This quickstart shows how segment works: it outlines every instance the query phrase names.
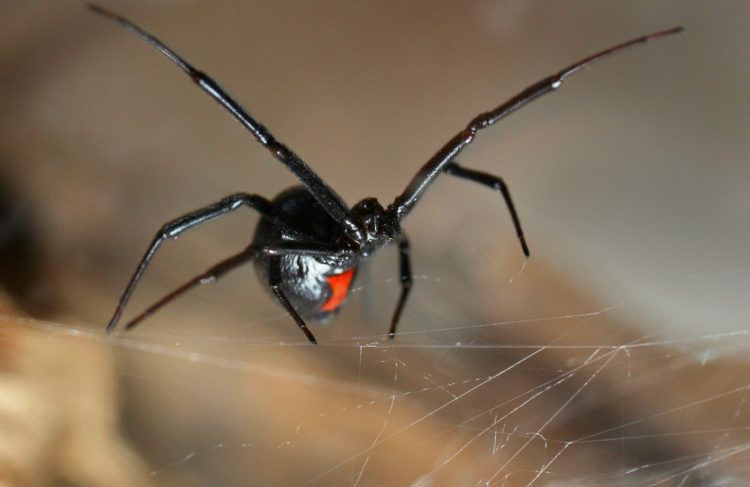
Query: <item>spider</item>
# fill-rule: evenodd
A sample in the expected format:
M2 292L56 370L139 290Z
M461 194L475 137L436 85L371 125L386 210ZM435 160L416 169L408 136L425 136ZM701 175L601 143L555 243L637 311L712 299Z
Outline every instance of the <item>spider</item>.
M399 319L412 287L409 241L401 227L401 221L407 216L435 179L443 172L500 191L510 214L518 240L526 257L531 255L508 188L501 177L464 167L455 162L456 156L473 141L479 131L498 122L530 102L560 87L567 78L593 62L631 47L680 32L683 27L675 27L636 38L591 55L531 85L495 109L477 116L463 129L438 150L418 171L401 194L386 209L374 198L365 198L351 208L294 152L278 140L205 73L195 68L161 41L127 19L99 6L89 4L91 10L118 23L166 56L245 127L265 148L301 181L302 185L287 189L270 201L257 194L236 193L164 224L155 236L132 276L107 326L108 333L114 330L134 290L161 244L167 239L175 239L190 229L244 207L253 209L261 215L252 243L242 251L221 261L166 295L127 323L126 329L130 329L171 301L196 286L215 281L239 266L252 261L260 278L313 345L317 343L305 320L322 324L337 314L346 299L360 264L377 250L389 244L398 244L401 292L391 319L388 337L394 339Z

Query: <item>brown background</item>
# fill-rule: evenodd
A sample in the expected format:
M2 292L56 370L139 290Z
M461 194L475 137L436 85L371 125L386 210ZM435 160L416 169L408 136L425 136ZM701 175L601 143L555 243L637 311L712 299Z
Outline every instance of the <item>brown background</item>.
M686 361L719 355L706 337L685 344L674 340L746 329L748 198L748 5L744 2L264 2L106 2L158 36L211 75L311 165L351 204L369 194L389 203L423 162L476 113L493 107L531 82L587 54L633 36L680 24L686 33L602 62L499 126L483 133L460 160L469 165L503 175L511 186L534 256L517 278L524 262L504 207L492 193L459 181L439 180L406 223L412 239L417 288L403 323L404 343L433 345L460 342L546 344L573 330L579 342L622 344L652 336L684 351ZM56 320L99 331L153 232L166 220L239 190L271 196L296 181L173 66L130 35L86 11L78 2L4 2L0 7L0 153L2 175L30 205L45 252L48 272L42 295L57 299ZM316 330L324 350L259 344L302 343L300 333L263 292L248 268L215 286L195 292L122 342L129 431L160 479L193 479L196 485L288 485L309 481L376 438L388 408L370 412L372 421L348 409L363 390L388 402L392 391L492 376L517 358L514 353L446 351L445 355L377 347L360 362L357 344L380 339L396 296L394 251L386 249L359 283L362 287L334 326ZM249 241L255 216L237 215L164 247L134 303L135 309ZM459 448L452 444L408 468L392 458L385 469L362 476L360 485L409 485ZM613 336L620 325L600 321L560 320L545 328L534 318L596 312L614 305L616 318L635 331ZM478 448L474 463L464 458L470 486L504 463ZM399 420L408 422L450 400L439 393L433 398L398 404ZM490 394L487 399L463 400L444 422L458 426L477 410L503 401ZM301 408L313 415L337 410L306 436L294 433ZM620 452L605 461L611 471L652 462ZM459 327L530 318L527 326L494 327L488 336ZM392 366L400 359L415 376L394 383ZM657 369L668 366L667 353L645 352ZM359 458L336 479L356 478L364 458ZM206 353L190 366L169 354ZM640 419L662 410L658 407L621 413ZM534 431L552 413L524 418ZM318 397L318 380L342 394ZM697 444L695 455L706 455L719 441ZM563 359L556 356L538 367L550 373ZM595 470L570 468L569 478L582 478ZM529 456L527 468L540 468L543 456ZM684 406L701 398L689 394L675 402ZM614 375L611 388L619 391L625 376ZM524 376L520 383L539 385L541 378ZM574 392L552 400L551 412ZM678 379L668 375L654 381L663 386ZM168 467L192 452L195 459ZM461 427L451 432L460 447ZM686 432L683 423L664 430ZM502 380L497 394L512 389ZM286 440L297 445L280 454ZM625 408L616 397L608 407Z

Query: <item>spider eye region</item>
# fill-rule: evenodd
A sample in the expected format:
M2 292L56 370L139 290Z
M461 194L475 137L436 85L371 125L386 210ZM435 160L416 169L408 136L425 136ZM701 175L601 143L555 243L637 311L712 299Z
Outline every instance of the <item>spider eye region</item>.
M352 208L352 212L361 222L367 233L367 246L372 249L383 246L392 239L397 238L400 234L400 227L397 219L392 212L385 210L375 198L365 198Z
M341 273L324 277L326 281L329 285L331 290L330 298L320 307L320 311L334 311L343 303L347 296L355 273L355 268L351 268Z

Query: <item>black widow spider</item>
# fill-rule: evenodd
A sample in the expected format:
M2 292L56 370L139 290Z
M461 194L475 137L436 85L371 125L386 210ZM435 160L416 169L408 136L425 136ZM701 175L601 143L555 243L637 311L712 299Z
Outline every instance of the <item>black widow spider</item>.
M347 296L359 264L383 246L393 243L399 244L401 293L392 317L388 337L392 339L412 285L408 240L401 228L401 222L440 173L447 173L500 191L508 208L524 253L528 258L529 252L508 188L500 177L463 167L454 162L455 157L474 139L478 131L494 124L530 102L558 88L571 75L595 61L639 44L680 32L683 28L677 27L636 38L587 57L533 84L495 109L477 116L460 132L451 139L416 173L403 192L385 210L375 198L365 198L350 209L343 201L301 158L279 141L236 102L208 75L196 69L159 40L125 18L96 5L88 5L91 10L115 21L161 52L187 74L191 80L222 106L304 184L282 191L272 202L255 194L238 193L166 223L157 233L130 280L107 327L109 333L115 328L128 301L159 246L167 239L175 239L187 230L244 206L254 209L261 215L253 241L245 250L218 263L165 296L130 321L125 328L130 329L181 294L196 286L215 281L233 269L252 260L261 279L313 344L318 343L302 316L313 322L325 322L337 313Z

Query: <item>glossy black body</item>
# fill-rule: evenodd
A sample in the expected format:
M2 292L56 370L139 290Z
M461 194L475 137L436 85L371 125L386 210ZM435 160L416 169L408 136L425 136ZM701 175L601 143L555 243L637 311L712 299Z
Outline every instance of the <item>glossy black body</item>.
M299 156L277 139L230 96L210 76L194 67L159 40L128 20L101 7L90 5L91 10L116 22L145 41L172 61L199 87L232 115L254 138L299 179L302 185L283 192L270 202L261 196L237 193L166 223L157 233L131 278L107 327L109 332L115 328L136 286L161 244L201 224L243 207L253 209L261 215L253 242L243 251L220 262L176 289L129 322L126 327L131 328L181 294L196 286L217 280L231 270L253 260L261 280L294 320L310 342L317 343L305 320L325 322L337 312L347 295L353 279L345 285L336 284L335 277L350 271L355 275L358 265L381 247L394 243L398 245L401 293L392 316L388 336L392 339L412 286L409 242L400 225L439 174L448 174L498 191L506 203L524 254L529 257L529 250L509 190L501 177L460 166L455 161L456 156L474 140L479 131L496 123L532 101L559 88L568 77L594 61L637 45L682 31L679 27L636 38L585 58L531 85L493 110L480 114L446 143L420 168L402 193L385 209L375 198L365 198L350 209L339 195L320 178Z
M331 296L331 290L326 278L352 269L356 272L362 256L356 253L333 253L315 256L301 253L288 253L277 256L259 253L254 260L255 267L262 284L268 288L269 293L274 294L270 284L272 259L279 259L280 286L297 312L306 319L318 323L326 323L338 312L340 306L331 311L321 309ZM346 240L346 235L327 212L320 206L312 195L304 186L295 186L280 193L272 202L276 216L283 224L264 218L260 220L257 226L252 245L258 248L271 248L280 247L291 242L305 243L310 242L323 243L334 246ZM294 234L286 229L295 229Z

